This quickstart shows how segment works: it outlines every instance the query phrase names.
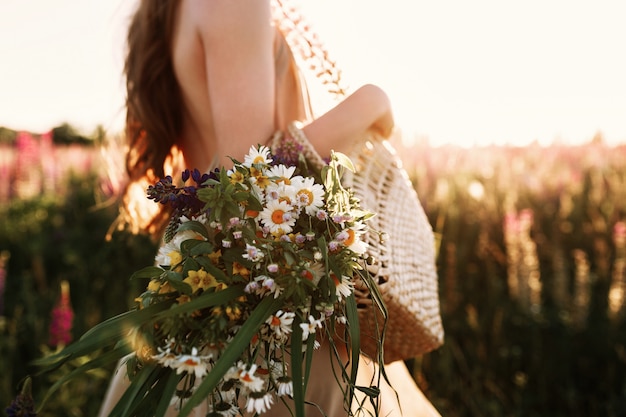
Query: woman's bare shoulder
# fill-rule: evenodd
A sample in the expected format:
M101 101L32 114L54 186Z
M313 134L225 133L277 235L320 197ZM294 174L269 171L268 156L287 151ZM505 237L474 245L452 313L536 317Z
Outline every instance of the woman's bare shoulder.
M182 0L180 5L182 13L187 17L187 23L196 27L199 32L208 37L222 37L227 32L231 34L238 31L242 33L253 33L260 28L266 27L271 19L269 0Z

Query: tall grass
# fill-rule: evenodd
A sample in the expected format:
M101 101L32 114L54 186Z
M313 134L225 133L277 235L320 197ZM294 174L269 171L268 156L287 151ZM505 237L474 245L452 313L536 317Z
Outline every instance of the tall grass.
M400 152L439 240L438 261L442 313L447 337L444 346L428 355L408 361L417 382L444 416L626 416L626 334L624 296L626 285L626 147L607 147L598 141L582 146L460 148L416 146ZM117 211L116 206L102 204L117 185L101 175L107 169L96 148L76 148L89 162L57 176L50 174L68 158L66 154L46 163L46 157L21 154L43 149L40 141L20 152L5 144L0 150L0 229L0 398L0 405L9 404L22 378L31 371L29 361L55 348L50 339L51 312L60 299L61 282L69 283L74 338L100 320L125 310L139 290L128 278L133 270L152 261L156 245L146 238L118 232L109 243L103 238ZM105 369L61 390L46 415L94 416L111 372ZM35 378L34 395L40 398L51 379ZM66 152L69 148L54 145L47 152ZM16 160L30 158L26 168Z
M416 379L445 416L626 416L626 336L624 296L626 277L624 273L626 202L626 147L606 147L600 141L582 146L479 148L415 148L403 152L422 201L433 225L442 237L438 262L442 311L447 342L441 349L414 362Z

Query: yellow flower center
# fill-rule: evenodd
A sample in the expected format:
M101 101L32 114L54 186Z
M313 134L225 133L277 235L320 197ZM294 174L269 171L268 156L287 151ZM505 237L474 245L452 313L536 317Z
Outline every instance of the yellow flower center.
M344 242L345 246L349 246L353 244L355 241L356 236L354 230L350 229L347 230L348 236L348 237Z
M282 224L283 222L284 211L280 210L275 210L272 212L271 219L272 217L272 222L276 224Z
M307 189L303 189L297 192L297 201L307 206L313 203L314 199L313 193L309 190Z

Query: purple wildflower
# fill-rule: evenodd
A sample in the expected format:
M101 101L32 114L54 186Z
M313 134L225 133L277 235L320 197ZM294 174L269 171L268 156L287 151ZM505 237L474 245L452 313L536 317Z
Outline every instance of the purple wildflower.
M281 164L289 166L293 166L297 165L301 152L302 154L303 149L302 145L297 142L292 138L286 136L282 141L279 147L273 149L273 164L277 165Z
M29 376L24 382L20 392L5 410L8 417L36 417L35 404L32 397L31 380Z
M165 241L168 242L172 237L181 221L180 219L184 216L190 219L197 217L205 212L205 202L201 201L197 195L199 189L209 187L206 183L209 179L218 180L218 169L208 174L202 173L197 169L191 170L188 169L183 171L181 175L183 186L179 187L175 185L171 176L166 176L153 185L148 186L147 191L147 198L159 203L170 206L173 210L172 216L165 232ZM184 185L190 178L196 185Z

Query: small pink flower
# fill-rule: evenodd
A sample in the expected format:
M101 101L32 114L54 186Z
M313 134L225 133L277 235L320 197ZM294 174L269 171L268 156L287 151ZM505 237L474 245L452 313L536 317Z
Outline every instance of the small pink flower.
M58 302L53 309L51 315L51 321L49 329L49 343L51 346L66 345L72 341L72 325L74 314L70 301L69 292L69 283L66 281L61 281L61 294Z

